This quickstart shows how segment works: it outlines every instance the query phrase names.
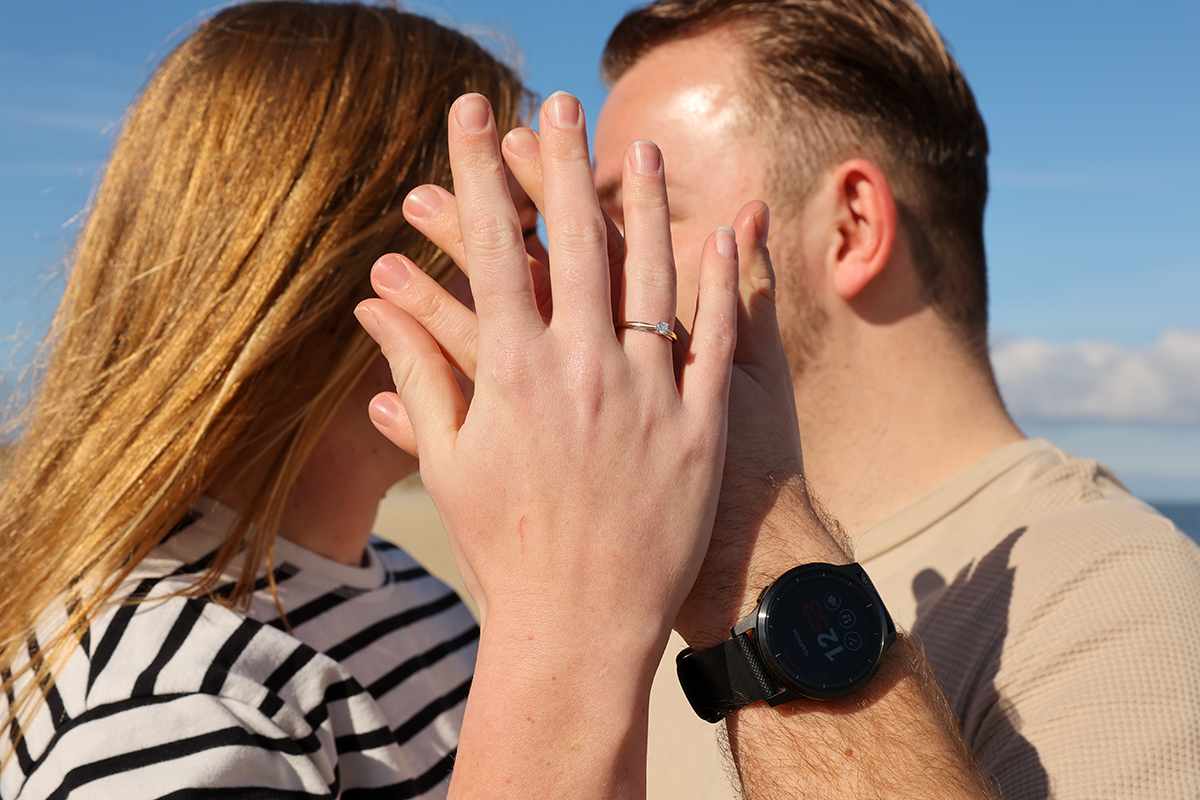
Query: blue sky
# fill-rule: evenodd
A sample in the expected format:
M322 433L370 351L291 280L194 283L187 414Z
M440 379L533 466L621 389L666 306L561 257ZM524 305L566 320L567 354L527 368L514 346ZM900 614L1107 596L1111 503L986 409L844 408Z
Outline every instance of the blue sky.
M1019 422L1031 434L1049 436L1079 453L1101 457L1146 497L1200 500L1200 162L1200 49L1195 46L1200 7L1194 0L1154 0L1134 5L1113 0L1005 0L928 0L925 6L966 71L990 130L992 188L986 228L990 268L992 325L1001 386ZM213 4L188 0L138 0L110 3L63 1L54 4L6 2L0 34L0 337L15 369L26 362L58 298L63 257L121 114L154 63ZM631 3L620 0L508 0L447 0L406 4L410 9L465 26L498 30L518 45L530 87L543 96L561 88L578 94L593 117L605 97L595 69L606 36Z

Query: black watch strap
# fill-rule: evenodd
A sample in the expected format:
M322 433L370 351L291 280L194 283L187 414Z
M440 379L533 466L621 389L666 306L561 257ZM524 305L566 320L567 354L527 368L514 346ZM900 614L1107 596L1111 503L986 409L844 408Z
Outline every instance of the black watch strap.
M678 677L684 692L696 713L704 720L714 723L736 710L756 701L770 699L780 691L769 678L747 633L742 633L711 649L698 653L688 648L679 653L677 660Z

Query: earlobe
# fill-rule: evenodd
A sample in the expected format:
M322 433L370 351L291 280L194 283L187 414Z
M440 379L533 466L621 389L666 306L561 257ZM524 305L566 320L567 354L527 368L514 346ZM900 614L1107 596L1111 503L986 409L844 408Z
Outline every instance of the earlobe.
M833 175L842 208L840 227L841 241L834 267L834 290L844 299L855 297L885 269L891 257L896 238L898 221L895 199L888 181L881 169L871 162L863 159L853 159L840 165Z

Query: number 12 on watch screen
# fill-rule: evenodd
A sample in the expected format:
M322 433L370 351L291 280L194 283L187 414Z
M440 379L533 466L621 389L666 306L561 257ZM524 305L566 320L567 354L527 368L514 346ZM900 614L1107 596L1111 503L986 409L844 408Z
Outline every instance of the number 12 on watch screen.
M826 650L824 654L828 660L833 661L836 654L843 651L843 647L838 643L838 637L836 629L831 628L831 622L825 613L825 605L834 602L833 609L840 605L840 599L832 592L827 595L825 604L818 600L813 601L803 607L803 612L812 631L818 634L816 638L819 645ZM839 645L830 649L833 644Z

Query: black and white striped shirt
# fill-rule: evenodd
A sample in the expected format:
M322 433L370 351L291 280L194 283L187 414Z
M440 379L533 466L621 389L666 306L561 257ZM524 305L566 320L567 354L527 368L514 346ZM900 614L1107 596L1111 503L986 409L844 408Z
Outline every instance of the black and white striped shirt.
M372 538L365 567L352 567L328 560L285 540L276 541L274 578L293 633L288 634L262 578L249 613L237 613L207 600L170 595L186 587L206 568L234 519L233 511L206 499L194 511L195 521L168 539L141 564L120 596L145 598L137 605L115 605L102 613L58 672L56 683L0 773L0 798L38 798L289 797L438 797L446 793L480 633L470 613L453 592L418 566L406 553L381 540ZM14 749L8 736L0 753Z

